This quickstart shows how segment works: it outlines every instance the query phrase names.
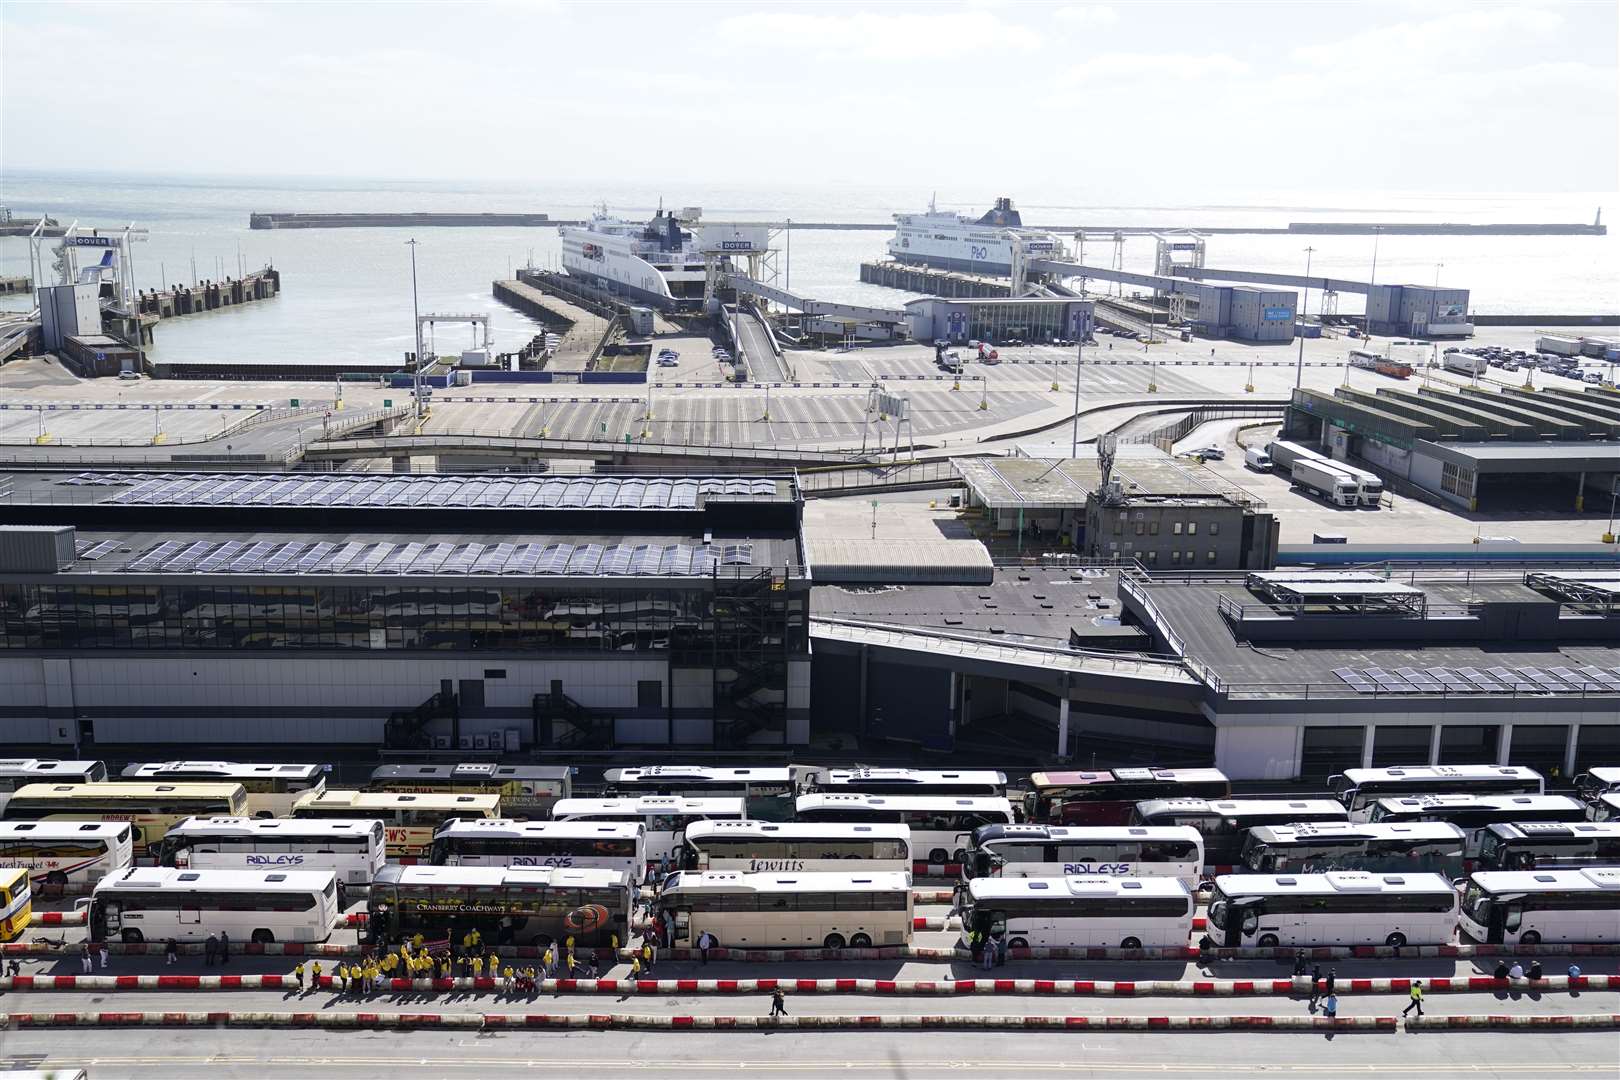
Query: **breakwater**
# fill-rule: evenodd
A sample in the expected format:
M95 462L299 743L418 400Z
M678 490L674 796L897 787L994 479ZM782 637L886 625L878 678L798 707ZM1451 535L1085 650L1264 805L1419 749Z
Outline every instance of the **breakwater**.
M1083 232L1093 234L1149 235L1189 230L1212 235L1435 235L1503 236L1508 235L1607 235L1607 226L1595 223L1315 222L1292 222L1284 226L1214 226L1179 224L1145 225L1071 224L1033 224L1027 228L1064 234ZM545 213L251 213L251 229L317 229L363 227L547 227L584 225L582 220L554 218ZM802 230L868 231L891 232L895 226L888 222L794 221L790 227ZM782 221L735 222L738 226L781 228L788 224Z
M543 213L409 213L250 213L250 228L255 230L375 227L532 227L579 223L554 219Z

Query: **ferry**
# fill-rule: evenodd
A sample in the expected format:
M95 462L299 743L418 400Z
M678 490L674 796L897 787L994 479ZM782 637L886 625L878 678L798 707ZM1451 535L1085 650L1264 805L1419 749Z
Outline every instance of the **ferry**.
M764 227L702 224L700 207L668 212L661 207L647 222L628 221L611 215L603 205L585 225L558 226L562 242L562 265L569 275L615 295L664 310L700 307L705 291L705 252L722 252L728 265L732 255L763 251L768 243Z
M1027 253L1033 257L1059 259L1068 257L1064 246L1053 233L1024 229L1020 214L1008 197L997 198L993 208L978 218L937 210L931 202L927 213L895 214L896 230L887 247L891 257L902 262L971 273L1006 276L1011 274L1011 236L1015 233L1022 236Z

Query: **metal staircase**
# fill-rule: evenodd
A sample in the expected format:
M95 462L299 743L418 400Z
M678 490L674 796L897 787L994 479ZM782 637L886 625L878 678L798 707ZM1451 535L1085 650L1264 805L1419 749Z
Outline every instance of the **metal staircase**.
M716 634L714 663L716 708L714 738L716 747L740 747L760 731L785 732L786 663L781 644L785 626L783 597L769 570L752 576L717 581L716 603L717 624L729 627L725 635Z
M453 693L441 693L434 694L422 704L411 709L397 710L391 713L385 725L384 742L385 748L391 750L415 750L431 748L431 740L426 729L433 721L444 718L450 719L452 728L451 747L457 746L459 739L459 696Z
M550 749L600 749L613 747L614 741L614 719L604 711L585 707L564 693L541 692L534 695L532 703L534 731L533 742L535 746ZM566 725L562 733L553 740L558 719Z

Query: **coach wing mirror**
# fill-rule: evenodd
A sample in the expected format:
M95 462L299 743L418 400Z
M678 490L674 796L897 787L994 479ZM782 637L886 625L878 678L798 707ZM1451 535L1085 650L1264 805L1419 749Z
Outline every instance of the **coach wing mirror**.
M1259 915L1257 911L1252 908L1245 910L1242 916L1242 932L1246 935L1251 935L1257 932L1259 923Z

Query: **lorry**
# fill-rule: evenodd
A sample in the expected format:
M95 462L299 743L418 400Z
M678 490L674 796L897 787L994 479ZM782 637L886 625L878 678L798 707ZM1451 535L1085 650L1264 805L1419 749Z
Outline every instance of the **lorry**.
M1382 479L1375 473L1343 462L1302 444L1284 440L1274 440L1265 449L1272 464L1289 470L1299 483L1297 468L1301 462L1314 462L1350 478L1355 484L1355 496L1351 501L1337 503L1348 506L1359 505L1376 507L1381 504L1383 493ZM1323 495L1332 495L1327 491L1323 491Z
M1536 339L1536 351L1543 353L1548 353L1561 356L1579 356L1582 352L1582 343L1579 338L1575 338L1551 335L1542 335Z
M1273 468L1272 460L1264 449L1251 447L1245 450L1244 459L1245 466L1258 472L1270 472Z
M1465 353L1459 350L1447 350L1442 357L1442 366L1444 370L1471 376L1483 374L1488 370L1488 363L1485 357Z
M1294 461L1291 467L1291 475L1296 485L1319 494L1333 504L1342 507L1355 507L1360 501L1359 485L1354 477L1325 462L1300 457Z
M1358 505L1376 508L1381 505L1383 490L1382 480L1377 474L1335 459L1326 459L1327 464L1351 477L1357 484Z

